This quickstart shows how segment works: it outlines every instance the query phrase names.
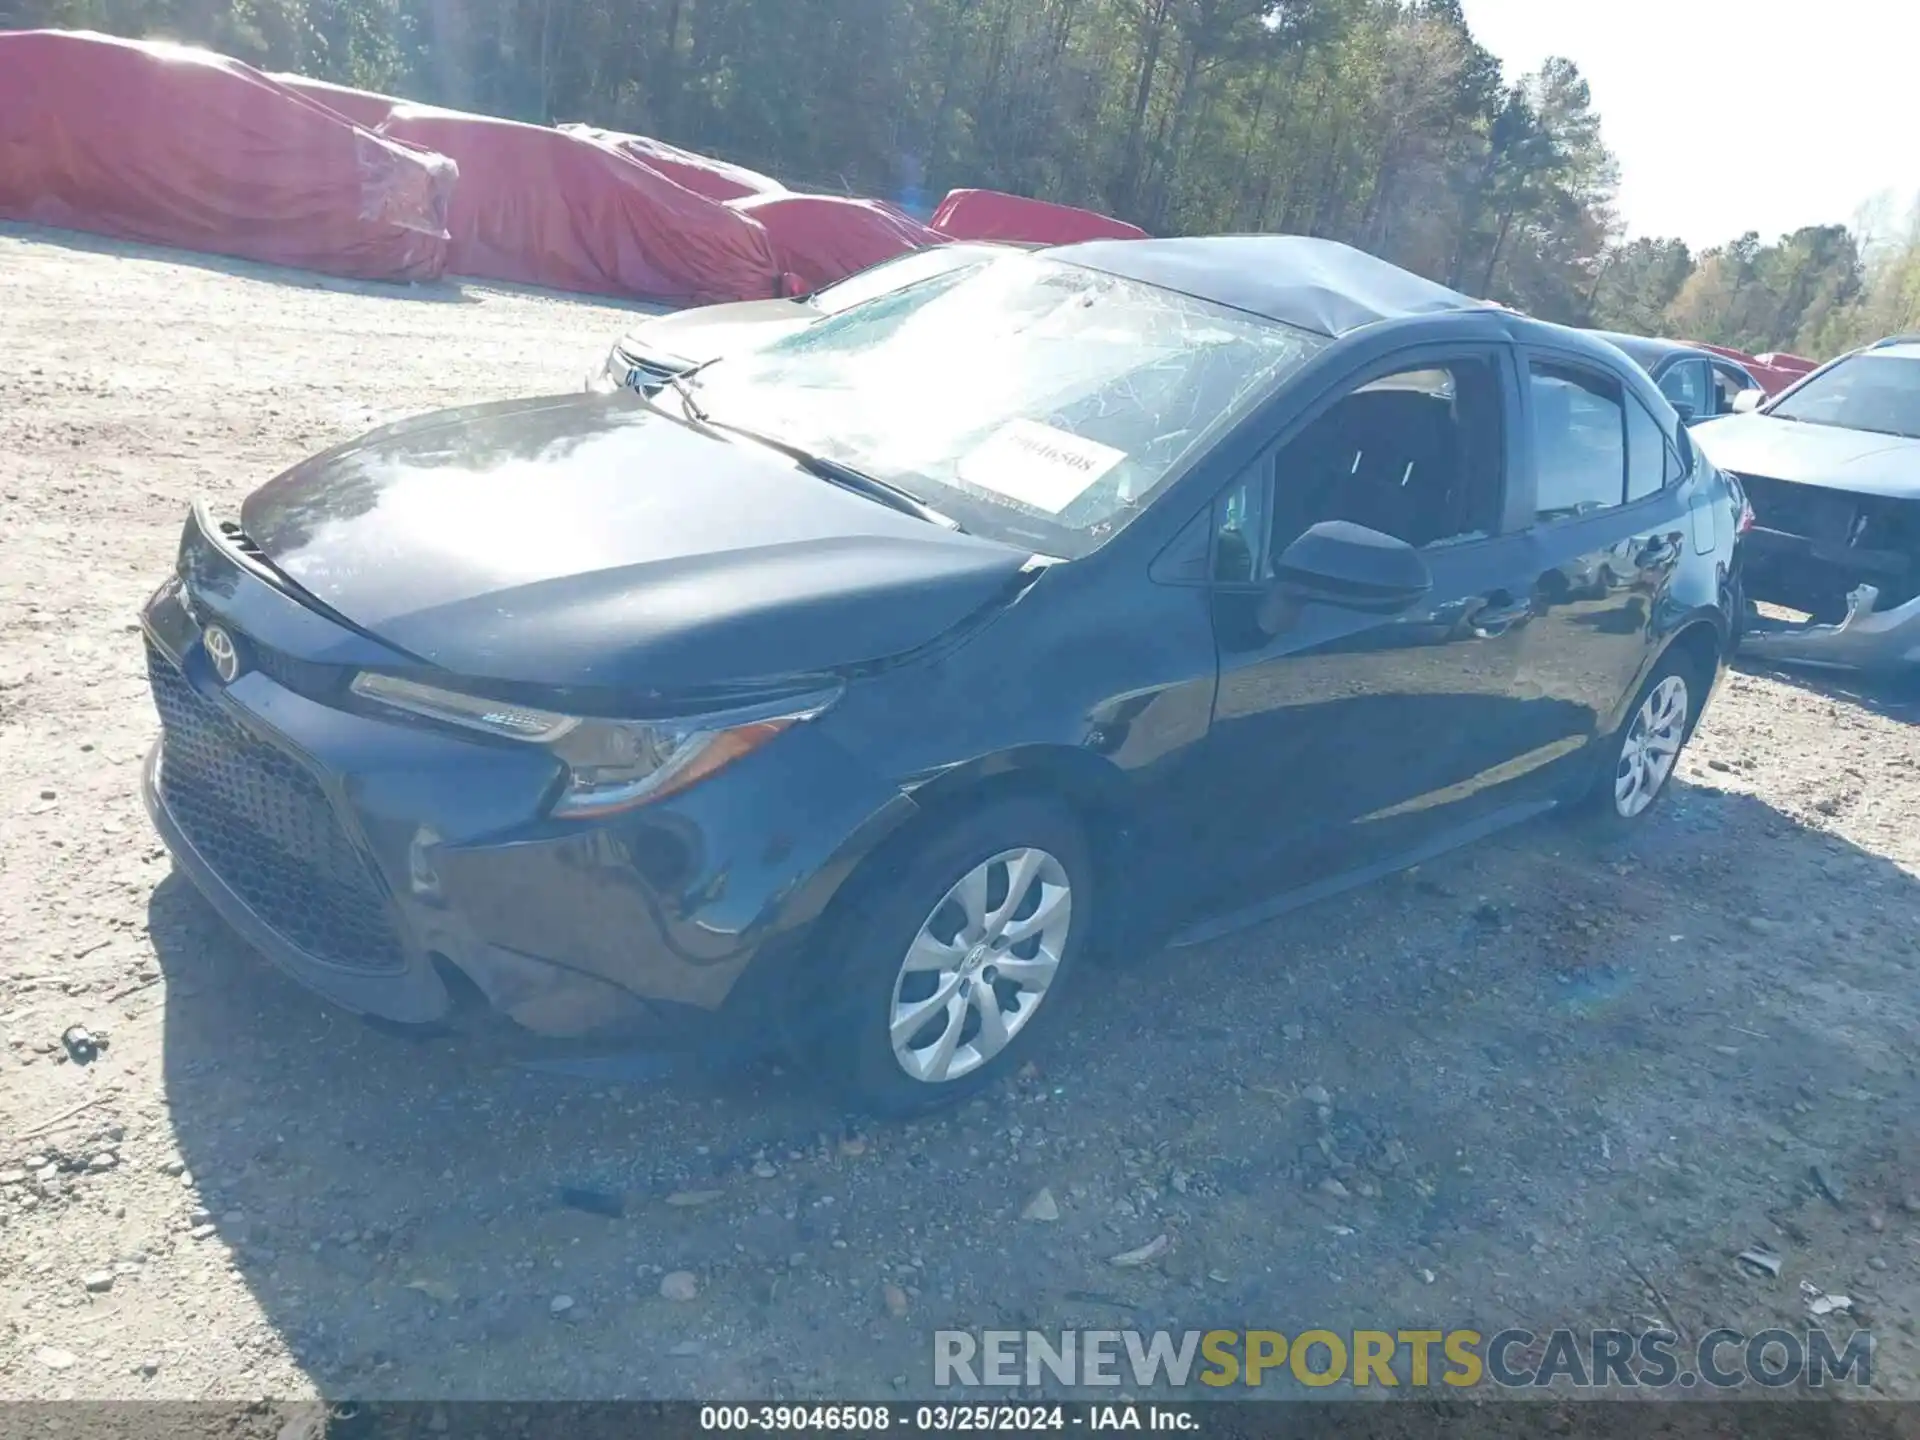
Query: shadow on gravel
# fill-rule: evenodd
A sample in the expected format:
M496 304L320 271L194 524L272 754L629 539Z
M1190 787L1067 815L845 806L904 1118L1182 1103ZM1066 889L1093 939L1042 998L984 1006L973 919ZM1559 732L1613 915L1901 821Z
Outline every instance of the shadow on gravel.
M1737 667L1746 674L1766 677L1808 693L1855 704L1878 714L1911 724L1920 724L1920 670L1905 674L1877 675L1774 664L1743 657Z
M375 298L442 304L478 304L485 300L465 287L594 306L630 310L643 317L671 312L676 307L634 297L571 292L495 279L449 275L436 282L413 283L357 279L217 254L127 240L92 233L0 220L0 235L81 252L175 264L291 288L357 295Z
M355 279L211 253L127 240L99 234L0 220L0 235L87 253L148 260L191 267L251 280L294 288L365 295L369 297L437 303L474 303L475 297L466 294L455 279L422 284Z
M931 1397L931 1331L943 1327L1314 1328L1649 1323L1648 1276L1684 1326L1759 1328L1756 1305L1805 1323L1794 1281L1810 1269L1826 1201L1806 1178L1815 1163L1863 1205L1917 1091L1909 1060L1920 889L1897 867L1738 795L1681 785L1631 844L1600 847L1553 820L1217 943L1083 976L1079 1002L1036 1069L955 1115L901 1127L854 1127L796 1078L769 1067L636 1087L531 1076L445 1040L410 1044L313 1001L246 950L177 876L155 890L148 918L167 982L164 1077L181 1155L276 1337L327 1395L367 1398ZM1789 1251L1789 1270L1771 1289L1743 1278L1728 1251L1759 1240ZM1164 1257L1143 1267L1111 1263L1163 1235ZM693 1274L696 1299L663 1297L663 1274ZM1059 1218L1020 1218L1044 1186Z

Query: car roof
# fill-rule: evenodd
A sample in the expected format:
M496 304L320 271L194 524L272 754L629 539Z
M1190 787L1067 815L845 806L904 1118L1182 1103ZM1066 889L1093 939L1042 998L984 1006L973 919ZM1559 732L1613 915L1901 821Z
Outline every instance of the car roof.
M1049 249L1049 256L1245 311L1331 338L1386 320L1492 307L1339 242L1300 236L1249 235L1090 241Z
M1901 336L1879 341L1862 352L1902 359L1920 360L1920 337Z
M1643 334L1620 334L1619 330L1588 330L1588 334L1626 351L1626 357L1650 370L1670 355L1691 355L1700 359L1717 359L1744 371L1740 362L1699 346L1690 346L1686 340L1668 340Z

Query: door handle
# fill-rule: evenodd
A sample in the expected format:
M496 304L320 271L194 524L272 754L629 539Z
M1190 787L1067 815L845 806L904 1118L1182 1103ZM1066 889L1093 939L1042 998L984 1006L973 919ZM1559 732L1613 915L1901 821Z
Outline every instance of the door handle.
M1515 625L1532 614L1531 600L1517 600L1506 592L1500 591L1489 597L1485 605L1473 613L1470 623L1473 634L1478 638L1495 638L1505 633Z

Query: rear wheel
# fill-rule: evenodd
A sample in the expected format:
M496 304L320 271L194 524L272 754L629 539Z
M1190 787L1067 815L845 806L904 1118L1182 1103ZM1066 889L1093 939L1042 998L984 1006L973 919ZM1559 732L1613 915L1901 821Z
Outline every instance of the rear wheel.
M1055 1013L1092 927L1093 877L1087 844L1070 814L1048 802L1021 797L959 814L872 882L832 942L818 1060L858 1107L894 1116L918 1113L961 1101L1019 1066Z
M1707 695L1708 681L1690 655L1669 651L1641 689L1621 726L1607 742L1607 750L1582 806L1602 827L1619 829L1631 825L1652 809L1666 792L1680 754L1691 734Z

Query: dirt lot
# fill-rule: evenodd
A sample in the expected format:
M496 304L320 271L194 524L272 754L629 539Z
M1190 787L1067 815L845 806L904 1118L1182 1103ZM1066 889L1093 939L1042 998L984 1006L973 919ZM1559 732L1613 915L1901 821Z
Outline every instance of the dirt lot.
M1682 786L1630 847L1606 853L1554 822L1206 948L1151 956L1100 975L1041 1072L948 1120L862 1131L771 1067L725 1075L554 1077L375 1032L311 999L250 955L172 874L136 798L137 763L155 733L132 616L170 566L183 505L197 492L234 500L288 462L390 417L452 403L573 387L627 317L617 309L475 287L406 294L16 228L0 231L0 1275L0 1396L922 1396L931 1389L931 1330L947 1326L1400 1327L1674 1323L1686 1331L1808 1324L1801 1281L1844 1295L1877 1336L1876 1389L1920 1397L1920 1150L1913 1123L1920 1010L1920 703L1913 692L1858 694L1780 676L1733 676L1684 765ZM624 1197L617 1218L560 1205L563 1185ZM69 1060L60 1036L80 1024L108 1042L89 1064ZM1733 1260L1756 1243L1782 1257L1778 1279ZM1157 1263L1117 1269L1109 1259L1166 1235ZM663 1273L693 1273L697 1298L663 1299ZM1020 1218L1045 1186L1058 1220Z

